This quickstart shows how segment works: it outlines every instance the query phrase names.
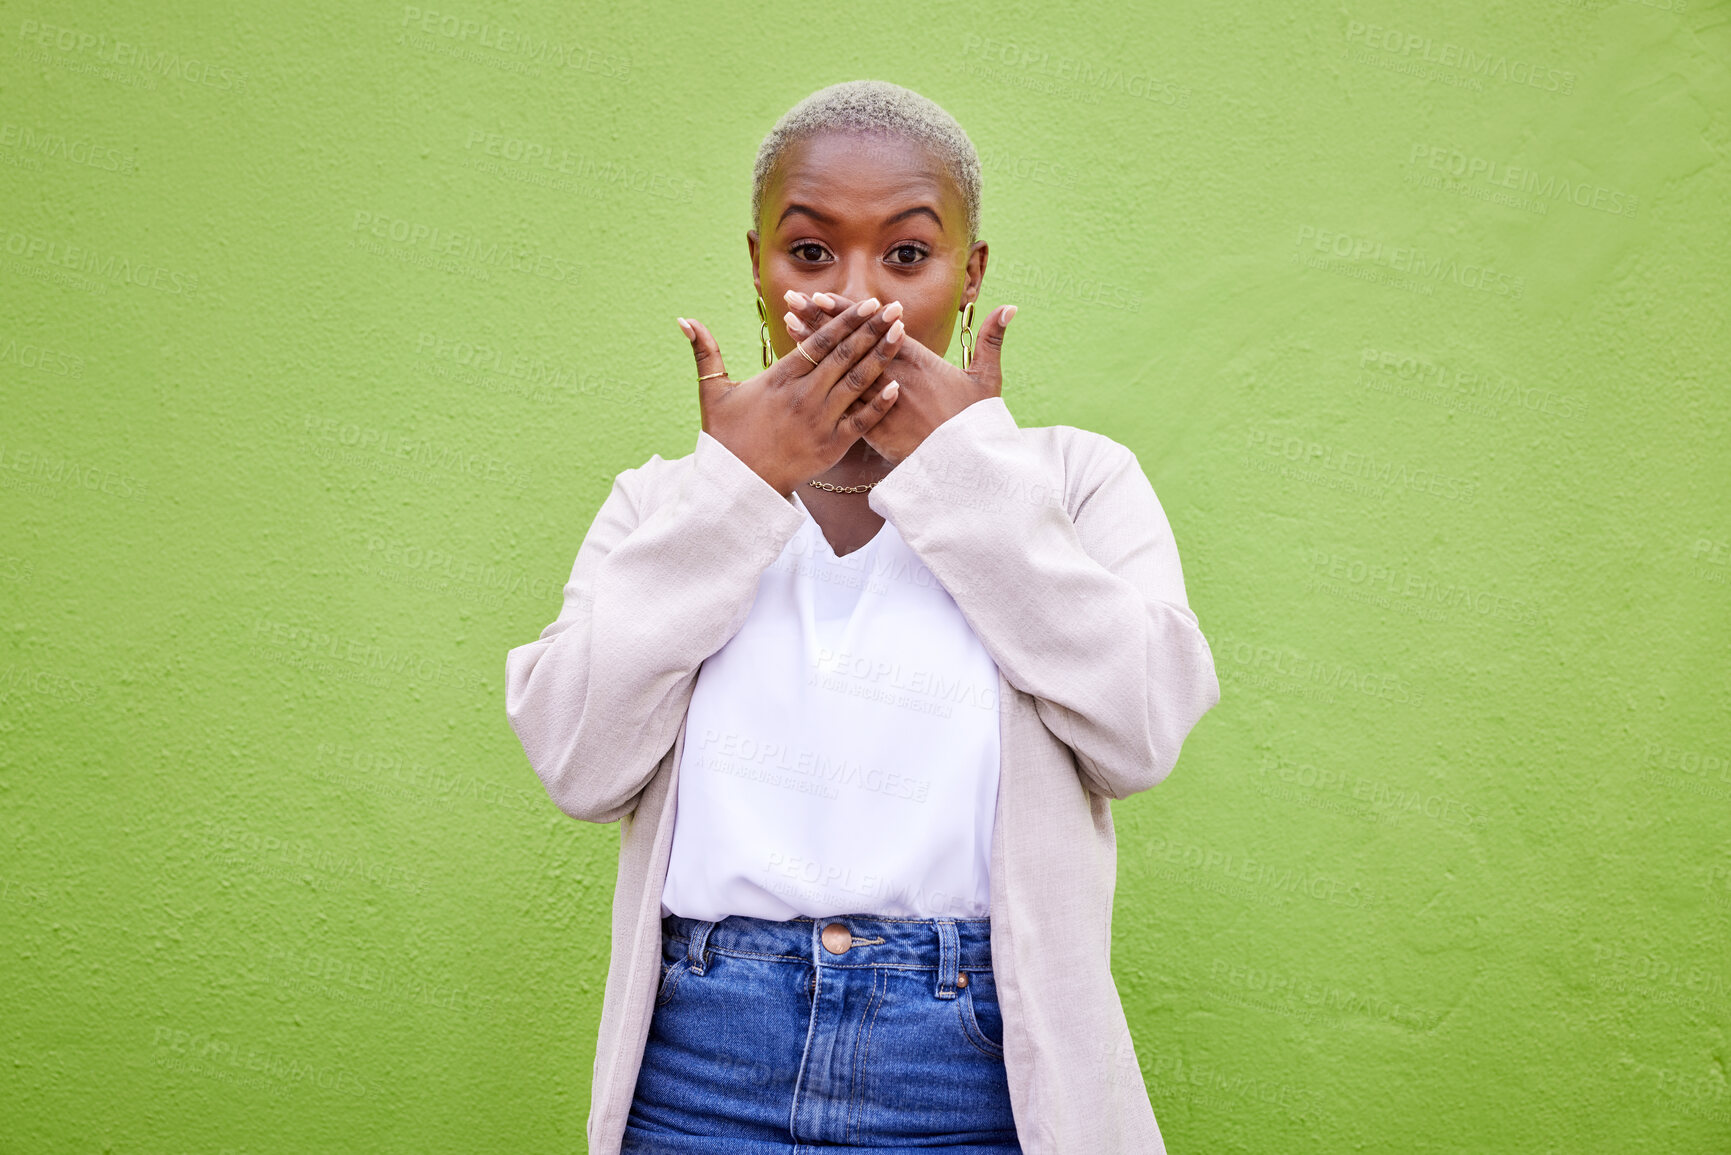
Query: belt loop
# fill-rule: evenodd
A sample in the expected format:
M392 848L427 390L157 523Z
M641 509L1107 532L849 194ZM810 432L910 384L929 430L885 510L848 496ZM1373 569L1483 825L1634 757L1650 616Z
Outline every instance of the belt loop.
M938 967L936 997L944 999L952 999L957 997L956 983L959 965L959 947L957 929L953 919L935 919L935 924L939 940L939 963Z
M691 961L690 972L700 975L705 974L705 952L708 936L716 923L710 920L699 920L690 929L688 944L688 957Z

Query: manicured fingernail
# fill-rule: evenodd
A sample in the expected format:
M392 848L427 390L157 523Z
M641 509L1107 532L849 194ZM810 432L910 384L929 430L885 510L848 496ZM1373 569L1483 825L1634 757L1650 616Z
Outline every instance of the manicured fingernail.
M794 335L798 338L808 333L807 327L800 321L790 315L787 325L789 333Z
M886 336L888 341L893 342L898 341L901 337L904 331L904 324L899 318L890 328Z
M790 311L783 314L784 322L790 326L798 323L798 316Z
M827 310L834 308L833 299L827 294L822 292L812 293L811 300L818 306Z
M682 330L689 339L695 336L690 326L688 321L681 316L676 320Z
M806 303L806 299L803 293L790 289L783 295L788 303L796 308L803 308Z
M1002 323L1006 326L1016 313L1018 306L1010 305L1005 308L1002 315Z
M899 381L892 380L882 391L882 395L885 400L893 400L895 396L899 393Z
M903 315L903 307L900 301L893 301L883 309L883 317L892 320L899 318Z
M879 303L876 297L872 297L860 303L857 307L857 313L861 316L868 316L874 312L879 308Z

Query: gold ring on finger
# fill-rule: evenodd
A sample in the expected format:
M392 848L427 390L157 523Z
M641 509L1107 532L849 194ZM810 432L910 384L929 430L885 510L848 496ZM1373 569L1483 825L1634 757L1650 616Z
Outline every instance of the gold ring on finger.
M699 376L697 380L700 382L714 377L725 376L725 370L721 370Z
M819 361L811 356L803 347L803 342L796 342L796 349L809 361L815 366L819 365Z

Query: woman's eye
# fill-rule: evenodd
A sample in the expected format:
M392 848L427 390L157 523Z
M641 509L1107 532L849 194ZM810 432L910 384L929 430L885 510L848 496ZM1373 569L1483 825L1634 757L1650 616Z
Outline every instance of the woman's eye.
M823 247L815 242L803 242L792 247L791 252L799 259L815 262L822 259L822 255L825 251Z
M891 253L907 258L895 261L892 263L915 263L925 255L924 250L916 244L898 245Z

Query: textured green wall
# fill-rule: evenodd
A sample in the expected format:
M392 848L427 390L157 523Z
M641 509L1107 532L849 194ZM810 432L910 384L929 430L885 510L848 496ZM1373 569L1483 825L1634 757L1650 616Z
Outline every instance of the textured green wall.
M1224 692L1163 787L1115 805L1121 849L1113 963L1157 1113L1173 1152L1705 1152L1731 1149L1731 727L1726 276L1731 37L1726 2L1575 0L1443 8L1385 0L1299 5L785 7L597 11L547 2L424 10L388 5L4 4L0 15L0 1117L3 1152L568 1151L582 1148L618 831L564 819L543 793L503 715L503 655L553 620L576 547L617 471L694 447L698 408L681 313L710 323L738 371L757 357L744 234L754 148L781 111L818 86L867 75L909 84L954 112L983 153L990 262L981 305L1020 304L1006 350L1006 403L1022 423L1102 430L1137 451L1169 514Z

